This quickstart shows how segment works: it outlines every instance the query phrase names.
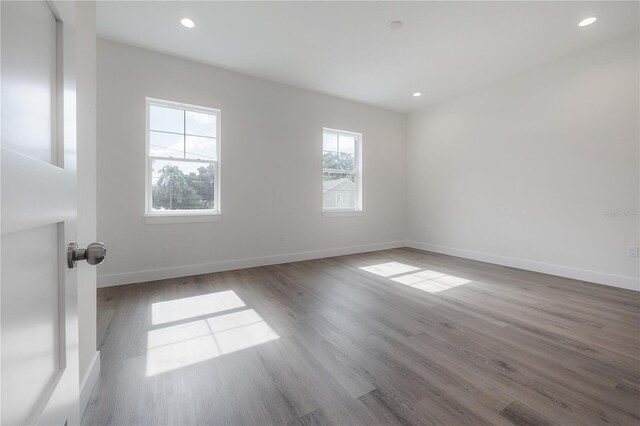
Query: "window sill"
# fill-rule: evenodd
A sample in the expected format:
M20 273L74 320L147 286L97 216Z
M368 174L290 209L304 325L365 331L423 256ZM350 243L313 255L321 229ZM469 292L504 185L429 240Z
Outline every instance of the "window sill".
M363 216L363 211L361 210L324 210L322 213L324 218L325 217L344 217Z
M177 214L172 213L170 214L146 214L144 217L144 221L146 225L161 224L192 223L215 222L221 221L221 214L217 213L199 213Z

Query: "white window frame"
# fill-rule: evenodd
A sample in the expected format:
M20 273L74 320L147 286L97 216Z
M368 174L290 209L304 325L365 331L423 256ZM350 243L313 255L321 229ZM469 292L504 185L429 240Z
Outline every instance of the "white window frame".
M322 130L322 144L321 151L324 156L324 133L336 134L337 136L344 135L355 137L355 145L354 150L356 170L355 177L354 208L325 208L324 203L322 205L322 212L325 217L340 216L358 216L362 214L363 208L363 173L362 158L363 148L362 146L363 134L356 132L324 127ZM324 166L322 172L324 176Z
M181 223L220 221L221 215L221 137L221 110L219 109L147 97L145 103L145 211L144 217L146 224ZM166 160L170 158L150 156L150 109L152 105L208 114L216 116L216 153L214 197L214 209L196 209L168 211L153 211L152 204L153 185L151 176L152 170L152 160ZM176 161L201 163L210 161L191 159L175 158Z

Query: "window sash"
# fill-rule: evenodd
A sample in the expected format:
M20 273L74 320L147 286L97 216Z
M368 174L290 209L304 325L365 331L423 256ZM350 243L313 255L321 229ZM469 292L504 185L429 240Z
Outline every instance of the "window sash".
M221 178L220 153L221 111L217 109L151 98L146 98L145 155L145 216L163 216L220 214L221 196L220 197ZM166 161L185 162L205 164L214 166L214 178L213 209L181 209L157 211L153 209L153 173L152 164L154 160L159 161ZM187 133L186 125L183 133L156 130L152 130L150 126L150 116L151 106L155 106L182 110L186 121L186 112L194 112L216 116L216 136L206 136ZM184 146L186 151L186 140L187 136L207 138L216 142L216 159L207 158L195 159L180 157L166 157L154 155L150 155L150 136L151 132L171 134L183 137Z
M354 202L354 207L326 207L324 204L324 195L323 200L322 210L329 212L344 211L348 212L357 211L361 211L363 207L362 194L362 134L356 132L337 130L338 129L323 128L323 153L340 153L340 148L339 141L341 136L355 137L355 143L353 156L355 169L327 169L323 167L323 183L325 173L336 173L354 176L354 181L355 187L353 192ZM324 138L325 134L337 135L336 151L325 149Z
M169 159L164 157L148 156L148 168L149 172L148 177L148 184L147 191L148 196L147 203L147 216L158 215L169 215L202 214L214 214L219 213L219 203L218 199L219 189L219 166L218 161L207 161L188 159ZM153 170L152 165L154 160L164 161L187 162L205 164L214 166L214 177L213 208L207 209L185 209L163 210L155 210L153 207Z

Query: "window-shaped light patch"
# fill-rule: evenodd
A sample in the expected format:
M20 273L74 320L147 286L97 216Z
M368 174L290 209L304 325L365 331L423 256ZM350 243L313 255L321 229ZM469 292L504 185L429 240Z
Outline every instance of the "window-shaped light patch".
M436 293L467 284L473 281L464 278L433 270L423 270L418 267L397 262L388 262L360 268L362 270L384 277L388 278L392 281L430 293Z
M395 275L404 274L408 272L419 270L420 268L413 266L397 262L387 262L379 264L365 267L361 267L360 269L383 277L387 277Z
M440 272L429 270L425 270L423 271L415 272L415 273L394 278L392 280L403 284L412 284L423 281L437 278L445 276L445 274Z
M162 328L157 330L153 330L148 333L148 343L146 357L146 375L151 376L181 368L218 357L221 353L215 341L209 332L199 336L186 337L180 336L180 333L185 331L185 325ZM206 321L202 320L188 325L194 330L207 330ZM160 341L168 342L162 345L152 345L151 342L158 342Z
M471 280L430 270L426 270L391 278L391 280L429 293L436 293L470 283Z
M279 337L269 326L256 311L252 309L242 311L210 318L209 317L206 321L222 354L227 354L279 338Z
M168 323L201 316L209 315L234 309L245 307L245 303L239 298L235 292L230 290L161 302L152 303L152 324L156 325Z
M147 341L146 370L147 376L152 376L208 360L271 341L280 338L277 334L254 309L247 309L241 311L218 315L208 318L181 324L155 329L148 332Z

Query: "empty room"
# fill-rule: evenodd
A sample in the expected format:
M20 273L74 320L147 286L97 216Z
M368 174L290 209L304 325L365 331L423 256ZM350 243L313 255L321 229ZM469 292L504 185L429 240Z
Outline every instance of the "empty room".
M5 425L521 425L640 425L640 1L4 1L0 3L1 316L0 424Z

